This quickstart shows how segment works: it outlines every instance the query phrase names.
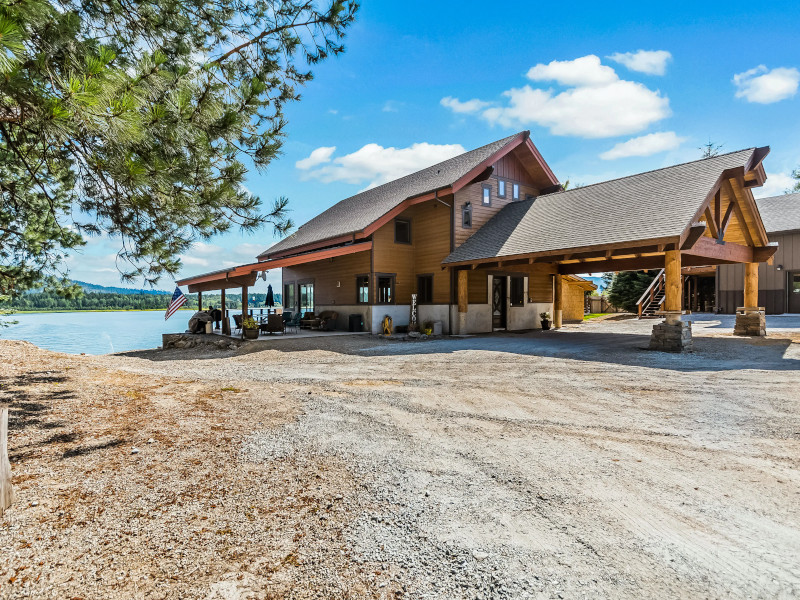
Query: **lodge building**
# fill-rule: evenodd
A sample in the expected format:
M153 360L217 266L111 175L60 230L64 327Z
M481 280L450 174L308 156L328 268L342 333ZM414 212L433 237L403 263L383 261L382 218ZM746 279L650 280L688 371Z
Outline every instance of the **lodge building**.
M565 191L526 130L340 201L258 256L256 262L183 280L190 292L240 287L252 286L259 272L282 268L284 304L287 310L314 311L335 310L344 329L350 314L360 314L370 331L378 334L383 316L390 315L395 325L408 325L412 294L416 294L419 322L439 321L445 333L460 334L538 328L541 312L551 312L555 326L583 317L583 292L593 286L577 274L624 270L665 268L666 294L662 313L669 327L683 334L656 335L655 346L686 346L686 324L679 321L683 303L681 268L743 262L747 271L743 321L759 323L762 318L753 296L760 262L768 261L778 248L768 239L751 191L767 179L762 164L769 148L753 148Z

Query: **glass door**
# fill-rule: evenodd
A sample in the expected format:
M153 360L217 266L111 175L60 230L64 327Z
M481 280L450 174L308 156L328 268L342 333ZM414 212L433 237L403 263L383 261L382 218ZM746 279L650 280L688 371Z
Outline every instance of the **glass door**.
M298 285L300 304L299 309L301 313L314 312L314 283L303 283Z

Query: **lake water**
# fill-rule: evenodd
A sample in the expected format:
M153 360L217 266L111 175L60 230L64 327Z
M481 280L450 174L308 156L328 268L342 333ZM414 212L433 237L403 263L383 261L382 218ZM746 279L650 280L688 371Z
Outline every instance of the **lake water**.
M164 311L128 311L94 312L82 311L74 312L15 314L7 317L19 323L0 330L0 338L24 340L46 349L75 354L102 354L132 350L160 347L162 333L175 333L185 331L193 310L178 310L168 321L164 320Z

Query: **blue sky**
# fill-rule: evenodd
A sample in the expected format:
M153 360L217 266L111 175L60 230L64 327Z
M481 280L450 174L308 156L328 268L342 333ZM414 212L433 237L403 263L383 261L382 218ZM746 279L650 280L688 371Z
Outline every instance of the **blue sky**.
M288 124L283 156L262 173L251 172L246 186L267 203L281 194L289 197L293 220L299 225L341 199L366 188L525 129L561 181L586 184L700 158L698 147L710 140L723 145L722 152L769 144L773 150L764 163L770 179L757 196L780 194L790 184L789 173L800 165L800 39L797 34L800 6L795 2L753 2L626 3L440 2L391 2L365 0L356 23L348 33L346 54L315 67L315 79L302 91L303 99L287 109ZM235 231L198 245L184 259L182 277L249 261L277 240L266 230L248 236ZM117 248L112 240L97 239L69 261L73 278L108 285L120 285L113 258ZM267 280L275 284L280 278L276 271ZM171 288L171 280L158 287Z

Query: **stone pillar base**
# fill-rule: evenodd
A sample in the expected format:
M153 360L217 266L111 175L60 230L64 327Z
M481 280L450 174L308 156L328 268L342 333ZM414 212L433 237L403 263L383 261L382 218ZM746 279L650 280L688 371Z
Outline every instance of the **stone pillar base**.
M747 336L766 336L765 313L763 310L746 310L737 310L734 331L734 335Z
M463 335L468 334L467 327L467 312L458 312L459 318L458 334Z
M651 350L671 352L680 352L692 350L692 343L691 322L678 321L669 323L665 322L654 325L649 346Z

